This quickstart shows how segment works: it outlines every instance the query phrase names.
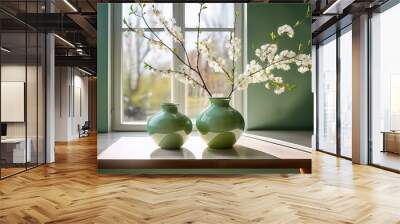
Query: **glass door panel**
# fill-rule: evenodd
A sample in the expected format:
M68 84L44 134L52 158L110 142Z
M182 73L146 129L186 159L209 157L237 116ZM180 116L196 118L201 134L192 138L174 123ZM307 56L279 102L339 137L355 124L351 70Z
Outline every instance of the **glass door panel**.
M45 48L46 40L44 34L39 34L38 49L38 75L37 79L38 85L37 87L38 91L38 106L37 104L38 110L38 137L37 135L38 143L38 164L41 164L45 163L45 134L45 98L46 100L45 91L45 86L46 88L45 81L46 81L45 76L46 55Z
M37 48L38 36L36 32L27 32L27 46L28 52L27 71L27 78L26 87L27 91L26 96L26 100L27 108L26 106L27 114L27 148L28 152L27 165L28 168L34 167L37 165L38 151L38 141L37 136L38 128L38 109L37 105L38 101L38 90L37 86L38 76L38 69L37 65L38 59L37 54L38 49Z

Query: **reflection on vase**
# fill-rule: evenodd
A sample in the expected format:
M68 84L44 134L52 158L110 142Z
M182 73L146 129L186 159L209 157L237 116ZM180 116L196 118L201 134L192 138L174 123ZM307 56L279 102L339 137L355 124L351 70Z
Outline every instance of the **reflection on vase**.
M171 133L157 133L151 134L152 139L154 140L156 144L162 148L167 149L178 149L183 145L186 140L188 136L188 135L185 131L181 130L182 131L179 131Z
M243 118L241 114L229 105L230 98L209 98L210 104L205 110L201 112L196 121L197 128L200 133L202 138L207 144L210 148L219 149L230 149L236 142L239 138L244 129L245 123Z
M205 132L201 134L202 139L205 141L210 148L221 149L230 149L234 145L241 135L243 131L240 129L233 129L233 130L221 132L209 132L205 133Z
M178 111L177 104L169 103L162 103L161 106L161 111L157 113L147 121L147 131L152 138L158 146L164 149L179 149L184 143L192 130L192 124L190 119Z
M195 157L193 153L189 150L184 148L182 148L179 150L167 150L159 148L159 149L156 150L152 152L150 157L153 159L195 159Z

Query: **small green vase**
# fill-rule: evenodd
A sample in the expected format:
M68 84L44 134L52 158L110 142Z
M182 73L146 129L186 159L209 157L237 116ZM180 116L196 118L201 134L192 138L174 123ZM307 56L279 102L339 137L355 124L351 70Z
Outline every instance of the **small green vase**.
M160 148L167 149L180 149L186 140L188 135L192 132L192 123L189 118L178 111L177 104L169 103L161 103L161 111L152 116L147 122L147 131L152 138Z
M196 121L196 126L203 139L207 144L210 148L217 149L223 149L232 148L242 133L244 129L245 123L243 118L241 114L236 110L229 105L230 98L217 98L209 98L209 106L204 110L200 113Z

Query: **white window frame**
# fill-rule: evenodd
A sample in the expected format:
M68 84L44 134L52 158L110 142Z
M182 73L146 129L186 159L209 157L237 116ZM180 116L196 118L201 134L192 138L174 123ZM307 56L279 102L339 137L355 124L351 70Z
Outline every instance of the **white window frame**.
M113 45L111 57L112 65L112 80L110 80L112 84L112 98L113 100L111 113L112 121L112 131L146 131L146 121L127 122L123 122L122 99L122 87L121 83L122 77L122 33L127 29L122 27L122 3L115 3L111 5L112 8L111 13L112 22L111 32L113 33L111 42ZM184 111L186 114L186 97L189 86L172 77L171 84L171 101L179 104L180 111ZM235 35L242 39L242 56L239 61L238 71L242 71L244 62L243 57L246 54L243 35L244 7L244 3L234 3L234 12L239 12L240 16L237 20L237 23ZM182 27L184 35L188 31L197 31L197 28L185 28L185 8L183 3L173 3L173 16L175 19L178 26ZM233 93L232 102L232 106L243 114L243 92L237 91ZM201 28L201 31L206 32L228 32L233 31L233 28ZM173 67L176 68L179 64L177 59L173 56ZM178 54L183 55L184 53L180 47L173 46L179 49ZM163 31L163 28L151 28L155 31ZM173 42L175 46L177 43Z

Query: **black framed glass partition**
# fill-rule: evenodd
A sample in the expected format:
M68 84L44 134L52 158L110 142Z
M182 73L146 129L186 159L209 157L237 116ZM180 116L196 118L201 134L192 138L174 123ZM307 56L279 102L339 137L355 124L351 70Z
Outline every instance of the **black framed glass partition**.
M317 118L317 149L324 152L346 158L351 160L352 154L352 28L351 24L338 31L333 35L319 43L317 49Z
M1 118L2 134L0 147L1 153L1 178L26 170L26 166L27 158L30 158L30 152L29 148L30 144L27 144L26 105L26 52L26 32L11 32L9 33L1 32L1 45L2 49L1 56L1 105Z
M0 59L1 103L0 107L1 113L0 117L1 123L0 166L0 179L4 178L37 166L45 162L45 92L46 91L45 76L46 43L45 34L36 29L23 21L27 21L27 13L40 13L46 9L43 8L45 1L16 1L12 2L6 1L0 3L0 40L1 54ZM16 10L13 14L6 10L12 6Z

